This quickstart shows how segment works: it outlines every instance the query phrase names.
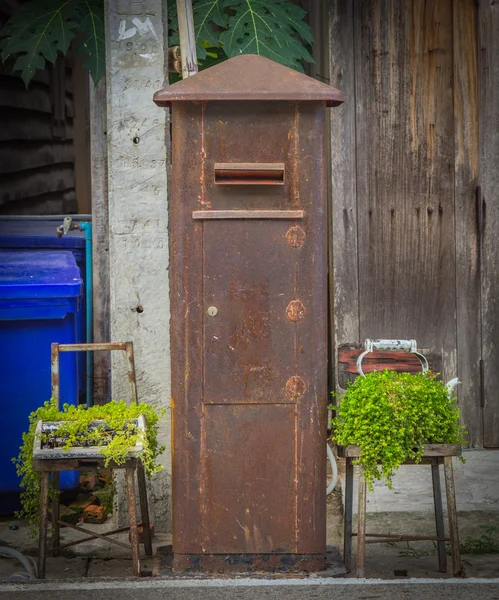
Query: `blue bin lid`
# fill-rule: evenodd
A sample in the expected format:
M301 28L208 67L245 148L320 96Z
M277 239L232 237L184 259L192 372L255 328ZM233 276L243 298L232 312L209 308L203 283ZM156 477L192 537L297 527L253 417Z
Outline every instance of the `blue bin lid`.
M46 220L37 220L33 221L25 220L13 220L15 219L3 220L0 217L0 248L7 248L15 247L20 248L85 248L85 244L84 233L79 230L71 230L65 235L59 238L56 232L57 226L62 224L62 217L60 221Z
M73 253L69 251L32 250L0 250L0 299L29 298L59 298L80 297L83 283Z

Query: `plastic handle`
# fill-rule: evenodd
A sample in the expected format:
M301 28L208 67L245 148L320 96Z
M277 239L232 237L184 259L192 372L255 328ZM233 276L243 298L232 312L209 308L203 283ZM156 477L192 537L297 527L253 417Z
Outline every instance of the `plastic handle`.
M398 340L382 339L376 340L366 339L364 344L365 350L358 357L356 366L358 374L364 377L366 377L362 369L362 361L367 354L376 350L379 351L383 351L404 352L413 354L417 356L422 366L422 372L426 373L429 369L428 363L426 357L417 351L417 344L416 340Z

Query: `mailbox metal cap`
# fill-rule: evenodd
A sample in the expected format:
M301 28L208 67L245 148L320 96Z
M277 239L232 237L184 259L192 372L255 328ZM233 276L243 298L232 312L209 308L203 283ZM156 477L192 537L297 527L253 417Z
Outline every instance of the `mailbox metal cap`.
M337 106L345 100L341 91L290 68L259 55L242 55L230 59L156 92L153 99L158 106L169 107L176 101L235 101L268 100L310 102L325 102L327 106Z

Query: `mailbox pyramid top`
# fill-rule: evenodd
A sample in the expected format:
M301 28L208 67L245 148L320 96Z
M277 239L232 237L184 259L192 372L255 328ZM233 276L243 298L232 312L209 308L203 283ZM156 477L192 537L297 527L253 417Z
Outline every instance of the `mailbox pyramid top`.
M159 106L169 106L176 101L214 101L235 100L240 101L256 100L307 101L324 101L327 106L337 106L345 100L341 91L290 68L258 55L241 55L230 59L174 84L155 93L154 102Z

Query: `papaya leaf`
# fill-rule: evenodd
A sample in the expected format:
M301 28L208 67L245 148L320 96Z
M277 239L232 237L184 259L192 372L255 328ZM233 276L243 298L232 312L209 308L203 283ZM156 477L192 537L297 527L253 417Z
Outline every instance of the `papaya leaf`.
M82 55L86 57L83 64L86 69L90 72L95 86L105 74L106 65L105 62L105 33L103 4L102 0L81 0L75 7L75 19L78 24L76 35L81 37L79 42L74 49L76 54Z
M220 31L227 27L229 15L224 9L223 4L224 0L198 0L193 3L193 16L195 35L197 56L199 60L203 61L207 56L206 48L212 48L213 49L219 47L219 39ZM179 45L178 24L176 1L169 0L168 5L168 16L170 24L169 26L170 30L169 45Z
M219 36L225 52L230 58L241 54L258 54L300 71L304 71L301 61L314 62L312 57L296 35L297 33L305 42L313 43L313 38L310 28L303 20L306 12L286 0L223 0L223 5L231 14L228 21L228 29Z
M220 28L225 28L228 24L228 14L224 12L222 4L223 0L199 0L193 7L193 14L197 52L200 59L206 59L206 44L210 47L217 47L219 43ZM214 25L218 26L218 30Z
M19 55L12 69L21 71L21 77L27 87L36 71L45 67L47 61L51 63L55 62L59 53L65 55L69 48L76 31L77 25L71 19L74 6L74 0L47 0L43 2L30 2L14 13L0 32L0 47L1 55L4 62L10 55Z

